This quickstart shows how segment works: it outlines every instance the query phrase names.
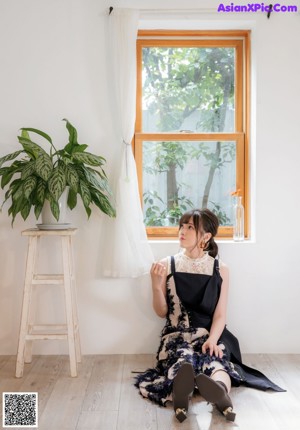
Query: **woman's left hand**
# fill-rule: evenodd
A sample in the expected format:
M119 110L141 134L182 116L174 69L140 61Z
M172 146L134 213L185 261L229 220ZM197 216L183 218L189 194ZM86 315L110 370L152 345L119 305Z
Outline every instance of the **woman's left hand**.
M218 345L213 341L208 338L204 343L202 346L202 353L209 353L210 356L214 355L219 358L222 358L223 356L223 351L220 345Z

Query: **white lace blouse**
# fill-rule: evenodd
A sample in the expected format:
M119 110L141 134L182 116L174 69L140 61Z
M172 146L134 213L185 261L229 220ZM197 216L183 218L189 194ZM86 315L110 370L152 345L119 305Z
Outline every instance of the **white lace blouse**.
M203 256L199 258L194 259L189 257L185 255L184 251L179 253L174 256L175 262L175 268L177 272L181 272L194 273L199 274L212 275L214 266L214 258L209 255L206 251ZM167 274L169 275L171 272L171 257L168 257L168 270Z

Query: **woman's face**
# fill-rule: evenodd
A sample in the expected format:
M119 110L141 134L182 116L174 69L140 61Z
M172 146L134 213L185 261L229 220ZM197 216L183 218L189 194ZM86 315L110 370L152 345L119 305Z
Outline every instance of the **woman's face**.
M183 248L191 248L197 246L201 241L201 235L198 235L198 244L197 241L197 234L194 225L192 216L187 223L183 223L180 228L179 231L179 238L180 246Z

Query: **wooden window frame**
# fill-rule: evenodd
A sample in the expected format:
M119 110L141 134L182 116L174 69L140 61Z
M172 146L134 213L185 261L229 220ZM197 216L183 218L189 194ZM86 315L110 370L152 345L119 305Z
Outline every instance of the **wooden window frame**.
M250 238L249 209L250 205L249 198L249 169L248 162L249 158L250 106L250 31L246 30L236 31L194 31L140 30L138 34L137 45L137 86L136 109L136 122L134 139L132 144L136 162L141 204L143 204L142 197L143 193L142 146L143 141L159 141L163 140L184 141L236 141L236 187L242 196L245 209L245 238ZM161 133L142 132L142 48L150 46L164 46L181 47L190 46L213 47L232 47L236 48L235 111L235 131L228 133ZM155 239L174 239L178 237L178 227L147 227L148 238ZM218 239L232 239L233 233L233 228L229 226L219 226Z

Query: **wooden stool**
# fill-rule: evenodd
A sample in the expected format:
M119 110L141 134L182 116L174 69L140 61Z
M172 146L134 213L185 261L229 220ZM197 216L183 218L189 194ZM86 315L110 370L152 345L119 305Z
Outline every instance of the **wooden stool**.
M45 340L54 339L59 340L68 339L71 377L77 377L77 363L81 361L81 356L77 310L75 284L75 279L73 266L72 243L72 236L76 233L77 229L71 228L62 230L49 230L29 229L22 232L22 235L29 236L28 252L27 257L23 301L21 322L16 367L16 377L23 377L24 363L30 363L32 359L32 346L33 340ZM34 313L32 301L32 294L33 286L40 286L42 285L61 285L64 289L66 320L66 324L34 324ZM62 252L63 274L39 274L35 273L36 258L38 250L39 238L48 236L56 236L61 238Z

